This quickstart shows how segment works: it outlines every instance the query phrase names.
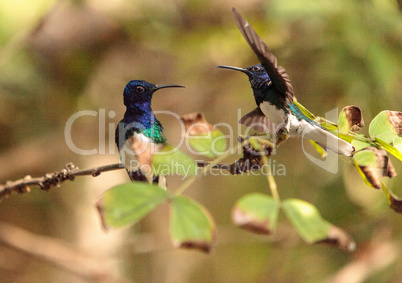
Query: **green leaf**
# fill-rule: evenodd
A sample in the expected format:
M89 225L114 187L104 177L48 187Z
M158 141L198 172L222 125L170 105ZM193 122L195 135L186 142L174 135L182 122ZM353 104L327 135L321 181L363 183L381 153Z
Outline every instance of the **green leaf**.
M172 175L191 176L196 174L196 165L193 159L179 150L170 145L166 145L162 150L153 154L152 162L154 175Z
M109 227L120 227L138 222L158 205L167 200L169 196L168 192L155 185L148 184L143 182L131 182L126 184L116 186L105 192L102 197L97 203L97 207L102 219L103 224L106 229Z
M369 166L376 167L377 165L377 159L376 155L373 151L369 150L362 150L364 151L357 152L354 156L355 161L357 162L359 166Z
M379 138L375 138L375 141L380 145L387 151L397 158L401 161L402 161L402 155L401 151L398 150L398 148L391 145L384 141ZM397 143L397 146L400 147L399 141L399 137L395 139L394 138L394 142L396 139Z
M217 128L206 120L203 114L198 112L194 112L182 116L181 118L184 124L185 130L185 137L188 141L190 146L196 151L201 154L208 157L213 158L219 155L223 154L226 149L226 139L222 132Z
M226 139L222 132L216 128L208 133L200 134L196 136L189 136L188 139L190 145L194 150L203 155L207 157L213 158L223 153L226 149Z
M360 135L353 139L351 143L355 148L355 150L356 152L371 146L373 145L369 142L364 140L365 138L364 136ZM359 138L360 137L362 138Z
M325 239L328 235L329 229L331 228L331 224L321 218L321 216L317 208L311 204L302 200L298 199L287 199L281 203L286 215L297 231L302 238L308 243L313 243Z
M282 202L282 206L288 218L300 236L308 243L320 243L318 242L333 244L340 248L352 251L355 249L355 243L347 233L323 219L316 207L309 203L299 199L288 199Z
M355 165L361 175L363 179L368 185L377 189L381 189L382 185L380 178L385 177L392 178L396 176L395 170L392 164L387 155L387 152L383 149L378 149L374 147L368 147L368 148L359 152L354 155Z
M277 202L271 197L267 195L259 193L254 193L244 196L238 200L232 212L232 219L234 223L238 226L256 233L263 234L271 234L275 228L279 211L279 203Z
M341 111L338 120L338 129L340 133L347 134L349 131L350 130L349 123L348 119L347 119L345 111Z
M373 187L378 189L381 188L381 183L379 179L380 178L377 173L377 156L373 151L369 150L363 150L356 153L353 157L355 161L355 166L363 180L369 187Z
M392 143L399 133L391 122L398 118L398 112L401 116L402 114L401 112L391 111L386 110L381 112L374 118L370 124L369 129L369 134L372 139L377 138L389 144Z
M330 223L322 219L319 212L317 208L311 204L301 200L297 199L288 199L282 202L282 206L288 218L293 225L300 236L308 243L313 243L327 238L331 225Z
M401 153L402 153L402 137L399 137L399 136L395 138L393 142L393 146Z
M216 231L215 225L212 218L205 208L193 200L190 199L183 196L175 196L170 203L171 212L170 217L170 232L172 241L175 246L178 247L194 249L198 249L205 252L209 252L214 244Z

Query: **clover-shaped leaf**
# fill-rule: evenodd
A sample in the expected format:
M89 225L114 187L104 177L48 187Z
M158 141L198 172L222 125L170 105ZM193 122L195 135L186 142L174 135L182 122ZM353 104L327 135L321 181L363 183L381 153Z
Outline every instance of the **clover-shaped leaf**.
M251 193L240 198L235 205L232 211L232 219L235 224L240 227L258 234L271 234L275 228L279 211L279 203L270 196L264 194L258 193Z
M220 130L208 122L205 118L203 114L199 113L191 113L181 117L184 123L186 132L185 137L189 144L191 148L199 154L203 155L207 157L213 158L223 153L226 149L226 138Z
M153 167L153 171L154 175L172 175L191 176L196 174L197 167L194 160L189 156L185 154L178 149L170 145L167 145L157 152L153 154L152 161Z
M380 150L373 147L369 147L365 149L358 152L354 155L354 159L358 170L361 176L367 185L381 190L382 184L380 178L385 176L391 178L397 175L396 174L395 170L390 160L389 159L385 150Z
M298 233L306 242L311 244L316 243L327 243L335 245L340 248L352 251L355 249L355 243L351 237L342 230L323 219L316 207L309 203L299 199L288 199L282 202L283 209L288 218L295 228Z
M375 139L379 139L389 144L393 142L395 138L402 134L402 112L392 111L386 110L381 112L374 118L370 124L369 129L369 134L371 138Z
M210 252L216 239L216 228L213 219L205 208L195 201L183 196L174 196L170 203L170 233L173 244L177 247L192 249L197 249L206 252Z
M131 182L125 184L119 185L112 188L105 192L101 198L97 203L97 208L100 214L103 225L105 229L112 227L120 227L136 223L139 221L155 208L159 204L167 200L169 196L168 192L157 186L142 182Z

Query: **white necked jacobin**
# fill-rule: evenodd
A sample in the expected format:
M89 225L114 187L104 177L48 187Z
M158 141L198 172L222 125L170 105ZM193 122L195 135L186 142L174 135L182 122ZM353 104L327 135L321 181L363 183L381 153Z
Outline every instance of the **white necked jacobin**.
M267 131L271 131L276 128L276 134L281 132L291 136L300 136L304 138L312 140L324 147L341 155L352 156L355 148L349 143L340 139L335 135L328 131L319 124L305 116L293 101L294 97L293 90L289 77L285 69L281 66L277 66L277 58L271 53L266 45L251 26L241 16L234 7L233 12L237 24L243 36L258 58L261 63L247 68L240 68L228 66L217 66L220 67L240 71L248 75L255 99L256 103L259 106L254 110L241 118L240 123L244 124L260 132Z
M151 103L154 92L162 88L175 87L185 87L180 85L157 85L141 80L131 80L126 86L123 93L126 110L124 117L119 123L116 129L115 136L115 141L118 148L121 161L125 165L131 181L147 181L147 178L141 170L137 168L132 168L134 160L139 157L136 151L137 149L135 143L137 142L141 144L142 152L146 152L149 148L151 153L152 148L164 146L166 143L166 138L164 134L162 125L155 115L151 107ZM158 183L158 176L156 176L153 181ZM150 154L149 153L147 158L150 158Z

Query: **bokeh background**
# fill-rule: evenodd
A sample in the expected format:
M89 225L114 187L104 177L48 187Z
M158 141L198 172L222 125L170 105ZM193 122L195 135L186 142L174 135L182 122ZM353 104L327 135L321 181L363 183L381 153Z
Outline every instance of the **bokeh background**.
M180 115L196 111L203 112L211 123L226 122L234 128L234 140L237 135L238 108L244 114L256 107L247 79L243 74L217 69L216 65L250 66L258 61L238 31L230 11L233 5L252 24L290 75L298 100L318 116L353 103L362 109L367 126L360 131L367 134L369 122L381 110L402 110L401 94L402 30L401 1L381 0L319 0L220 1L174 0L84 0L68 1L40 0L0 0L0 183L29 175L38 176L63 168L66 163L72 162L82 169L118 162L114 150L113 127L124 114L122 95L125 84L132 79L144 79L156 84L171 83L187 85L187 89L167 89L155 94L153 102L153 110L168 110ZM256 191L269 193L264 176L209 176L201 178L185 193L204 205L214 216L218 230L218 244L211 255L172 248L168 232L168 206L163 204L136 226L103 233L94 203L107 188L129 181L123 170L100 174L98 178L82 177L46 192L33 188L29 194L14 195L0 203L0 282L356 282L400 282L402 278L402 217L388 208L383 192L366 187L352 166L341 161L338 174L330 174L309 161L301 149L301 140L293 139L280 147L272 159L286 167L286 176L276 176L281 198L297 197L315 204L324 218L350 233L357 242L356 252L349 253L330 246L305 244L282 215L276 233L271 236L257 236L236 228L230 220L232 205L244 194ZM99 112L115 111L116 115L106 116L105 134L99 137L99 117L87 116L77 119L73 125L72 137L75 145L83 149L99 149L100 142L106 142L106 154L83 156L70 151L64 136L65 123L76 111L89 110ZM174 145L180 141L180 128L177 120L167 115L160 115L169 142ZM402 196L401 176L385 183L392 190ZM179 178L169 177L169 189L174 190L182 182ZM402 172L400 161L391 158L398 173Z

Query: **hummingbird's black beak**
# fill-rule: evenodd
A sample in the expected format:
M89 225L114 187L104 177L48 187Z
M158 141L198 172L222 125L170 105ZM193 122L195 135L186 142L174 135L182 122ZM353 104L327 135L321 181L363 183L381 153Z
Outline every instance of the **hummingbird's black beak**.
M154 85L156 86L152 89L155 91L163 88L178 87L186 87L182 85L168 84L162 84L160 85Z
M242 72L248 75L250 75L250 71L248 69L244 68L235 67L231 66L219 65L221 66L217 66L218 68L229 69Z

